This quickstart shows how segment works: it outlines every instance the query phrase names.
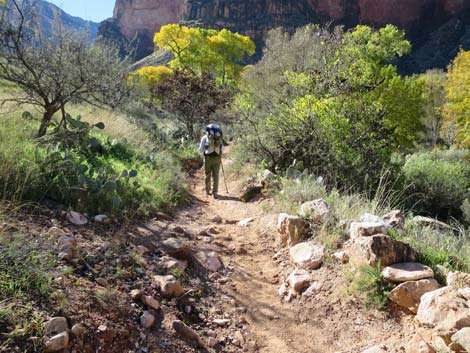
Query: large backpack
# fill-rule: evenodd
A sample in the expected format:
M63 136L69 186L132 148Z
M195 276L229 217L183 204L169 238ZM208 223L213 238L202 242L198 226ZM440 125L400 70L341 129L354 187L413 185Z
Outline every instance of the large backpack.
M221 148L223 144L223 132L220 126L216 124L211 124L207 126L205 130L209 140L209 144L210 145L206 146L206 150L211 150L212 149L218 153L219 154L221 154Z

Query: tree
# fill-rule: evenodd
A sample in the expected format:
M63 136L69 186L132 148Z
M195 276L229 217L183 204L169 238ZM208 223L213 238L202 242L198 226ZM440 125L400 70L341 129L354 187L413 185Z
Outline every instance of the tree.
M237 81L243 68L242 61L245 55L250 56L254 54L255 50L255 45L249 37L234 33L226 29L219 31L211 29L193 28L182 26L176 24L164 25L155 35L154 42L160 48L171 51L175 58L170 63L170 67L191 70L198 73L210 72L216 75L217 79L223 84L232 81Z
M129 78L132 85L143 84L150 94L150 99L151 101L156 97L154 97L157 84L172 77L174 73L173 70L165 66L147 66L139 69L131 74Z
M3 100L3 102L13 102L32 105L40 108L43 114L37 136L44 136L56 112L61 112L62 118L61 124L66 124L66 105L71 102L77 103L84 102L92 104L104 104L111 107L116 107L127 94L127 84L128 71L126 62L118 58L114 50L103 46L89 46L85 35L58 29L51 38L42 38L29 30L35 26L35 18L26 4L16 0L10 0L7 8L2 9L0 24L0 78L16 85L21 90L19 94ZM13 21L9 11L13 11Z
M157 85L155 91L156 96L160 99L160 104L162 108L173 115L177 121L184 125L189 136L194 139L198 139L199 127L203 124L208 124L210 120L210 116L219 109L227 105L231 96L230 92L226 89L217 85L214 78L208 73L197 75L190 71L186 70L176 70L174 74L171 78L160 81Z
M419 81L421 81L423 85L424 113L422 120L426 128L426 141L433 147L437 145L440 139L440 134L442 126L442 110L445 103L445 89L446 75L442 70L434 69L428 71L420 76Z
M450 143L454 141L459 145L468 148L470 147L470 51L461 50L449 67L447 76L446 89L446 94L448 102L445 104L443 112L444 116L444 120L442 129L442 133Z
M269 32L263 58L259 63L245 70L240 85L242 93L237 96L235 107L243 123L245 155L268 162L271 169L286 169L297 161L312 173L323 176L330 185L347 188L360 188L379 180L382 169L391 166L391 152L412 147L422 129L420 118L422 114L422 85L413 78L398 76L396 67L389 63L395 58L405 54L410 48L410 44L405 40L403 32L390 25L377 31L363 25L347 32L339 27L330 30L311 25L299 29L291 35L279 29Z

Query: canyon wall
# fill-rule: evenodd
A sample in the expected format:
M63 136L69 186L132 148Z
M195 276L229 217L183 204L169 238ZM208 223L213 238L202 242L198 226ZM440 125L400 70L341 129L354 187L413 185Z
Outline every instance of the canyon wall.
M406 30L414 45L415 52L430 54L435 57L421 67L412 68L412 71L421 71L429 66L442 66L457 49L461 45L466 46L470 38L470 0L116 0L114 18L110 20L128 41L139 36L139 57L151 53L153 49L152 36L162 25L179 22L217 28L225 27L237 32L251 36L257 43L261 43L268 29L281 26L291 29L310 23L331 24L342 24L349 28L361 23L378 27L390 23L394 24ZM405 66L417 66L412 56L405 61ZM441 49L432 47L436 45L442 45Z

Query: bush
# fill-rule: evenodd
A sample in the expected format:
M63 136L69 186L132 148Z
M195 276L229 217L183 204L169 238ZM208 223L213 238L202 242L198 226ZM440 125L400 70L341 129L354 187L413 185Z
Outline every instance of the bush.
M131 216L135 214L145 215L167 206L175 205L185 196L184 178L181 172L181 164L170 151L151 152L137 148L124 141L113 140L96 131L96 128L104 128L104 124L100 123L93 125L68 117L69 130L60 129L38 141L32 140L30 136L34 130L34 122L24 122L18 117L13 116L0 132L0 164L3 168L0 174L0 190L2 198L17 201L32 201L41 202L48 199L79 211L91 213L106 213ZM25 125L22 129L16 129L20 123Z
M406 201L410 208L420 213L443 218L455 217L459 218L462 216L461 209L463 202L468 194L470 187L470 164L455 158L441 159L437 154L431 153L418 153L408 157L403 167L403 174L406 182L409 186L407 190L408 197Z

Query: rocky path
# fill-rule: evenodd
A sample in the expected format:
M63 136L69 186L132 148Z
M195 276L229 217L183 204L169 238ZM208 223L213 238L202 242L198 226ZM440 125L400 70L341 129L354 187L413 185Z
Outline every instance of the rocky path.
M182 210L175 221L189 229L209 228L213 239L207 246L218 253L229 270L230 281L220 287L220 292L231 299L226 306L235 306L243 312L243 319L247 321L249 328L248 342L241 351L269 353L311 353L358 352L377 344L386 344L389 352L403 352L407 339L402 332L403 326L409 324L408 319L399 313L393 314L372 314L360 308L359 303L346 294L348 284L344 279L341 265L327 264L315 272L314 276L322 285L322 291L313 298L294 299L291 303L281 302L278 289L292 269L288 261L288 250L282 248L277 240L276 215L266 215L259 202L243 203L235 195L240 195L240 182L235 174L228 179L230 195L223 193L218 201L206 196L203 187L203 174L200 170L193 179L193 202ZM246 221L247 225L241 225L239 221Z

